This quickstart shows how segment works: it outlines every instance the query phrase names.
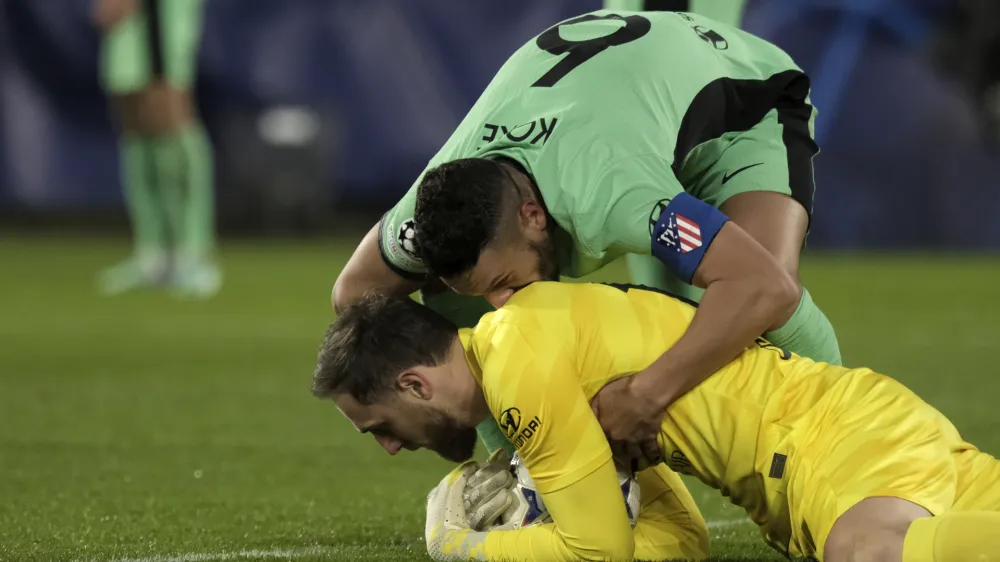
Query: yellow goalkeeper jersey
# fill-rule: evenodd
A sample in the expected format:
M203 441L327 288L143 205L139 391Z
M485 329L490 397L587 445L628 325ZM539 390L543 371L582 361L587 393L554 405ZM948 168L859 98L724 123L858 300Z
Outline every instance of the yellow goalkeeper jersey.
M588 402L608 382L643 370L679 339L695 314L695 308L682 300L644 288L610 285L539 282L522 289L502 308L484 316L474 329L459 331L469 364L481 385L495 419L518 450L543 496L576 484L610 460L611 450ZM769 543L787 551L791 531L782 481L785 456L777 452L789 428L847 370L800 358L762 340L672 405L665 418L659 440L668 465L676 472L693 475L727 496L761 526Z

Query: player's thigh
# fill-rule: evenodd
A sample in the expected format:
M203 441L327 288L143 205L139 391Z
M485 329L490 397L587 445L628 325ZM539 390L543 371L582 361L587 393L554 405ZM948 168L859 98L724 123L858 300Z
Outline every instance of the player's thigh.
M150 81L151 76L148 19L146 10L140 7L102 35L100 54L101 85L110 96L121 96L137 92L144 88Z
M910 524L916 519L931 516L930 512L921 506L903 499L891 497L872 497L863 500L852 507L837 519L824 546L824 551L820 557L823 562L898 562L902 560L905 537Z
M786 491L794 542L804 554L823 553L825 544L837 520L855 506L867 498L890 497L908 501L938 515L951 508L955 500L958 476L952 453L963 446L959 433L946 418L895 380L864 370L855 370L844 374L791 433Z
M195 110L192 92L197 66L198 50L201 34L202 0L147 0L145 5L147 16L148 50L153 78L143 92L143 121L151 134L174 134L185 128L194 120Z
M719 138L699 145L686 160L681 172L681 181L692 195L720 209L769 250L790 273L797 275L798 261L808 228L814 193L812 158L817 150L809 132L809 110L772 110L756 125L748 131L728 133Z
M104 35L102 42L102 84L111 97L124 130L150 134L175 134L193 121L195 112L191 89L194 78L201 25L201 0L148 0L137 10Z
M175 90L190 90L195 79L202 26L202 0L146 0L141 6L102 37L101 60L102 84L109 93L116 94L135 92L146 87L157 77L168 83Z
M162 48L162 78L175 90L185 91L191 89L196 77L199 47L202 34L203 0L147 0L151 10L156 9Z
M1000 460L971 447L954 453L953 458L958 474L958 487L953 507L954 511L985 511L1000 512Z
M637 474L641 500L640 515L634 531L636 546L634 557L638 560L653 560L674 559L697 560L707 557L709 549L709 538L707 526L692 496L680 477L664 465L656 465Z

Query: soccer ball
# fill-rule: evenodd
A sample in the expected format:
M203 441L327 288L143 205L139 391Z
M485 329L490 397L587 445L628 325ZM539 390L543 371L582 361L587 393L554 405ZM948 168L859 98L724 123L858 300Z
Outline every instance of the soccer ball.
M397 240L404 252L415 257L417 256L416 243L416 233L415 222L411 219L410 219L403 222L399 228L397 234Z
M515 502L507 510L501 519L502 523L514 528L522 528L545 523L552 522L552 518L536 488L533 480L519 455L515 453L511 460L510 469L512 475L516 481L515 488ZM640 487L634 475L616 463L619 485L621 489L627 513L632 527L636 525L640 508Z

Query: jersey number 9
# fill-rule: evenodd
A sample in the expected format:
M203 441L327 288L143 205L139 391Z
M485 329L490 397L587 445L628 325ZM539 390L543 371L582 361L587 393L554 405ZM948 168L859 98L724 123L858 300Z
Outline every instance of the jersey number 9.
M551 87L575 68L610 47L629 43L646 35L650 29L650 21L643 16L631 15L624 17L612 14L603 16L589 14L563 22L547 30L536 38L536 46L554 55L568 54L534 83L531 87ZM616 20L623 21L625 25L609 35L581 41L569 41L562 38L559 32L561 26L575 24L595 20Z

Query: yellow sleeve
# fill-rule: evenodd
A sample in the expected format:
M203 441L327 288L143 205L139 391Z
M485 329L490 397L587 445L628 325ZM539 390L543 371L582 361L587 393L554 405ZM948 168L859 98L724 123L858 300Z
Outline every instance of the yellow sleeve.
M511 531L495 531L487 534L485 544L487 560L520 560L536 562L586 560L632 561L634 546L633 533L628 521L620 489L617 484L617 474L613 461L608 459L594 471L567 487L545 494L543 500L553 518L553 523Z
M538 560L621 559L630 560L634 544L609 445L582 389L571 345L565 338L545 330L499 322L490 335L489 348L481 357L483 388L492 413L521 456L553 518L553 524L519 530L488 533L486 550L488 559Z
M514 445L542 494L554 492L572 485L593 472L612 457L610 447L584 393L576 366L573 344L562 335L525 322L516 325L498 321L489 332L487 345L479 351L483 390L492 413L505 435Z

